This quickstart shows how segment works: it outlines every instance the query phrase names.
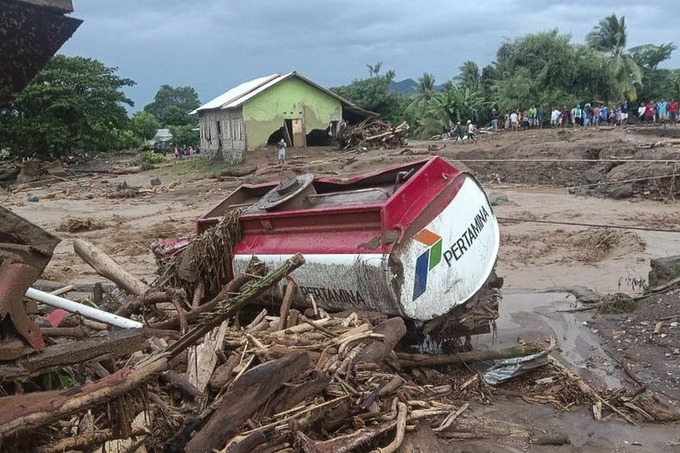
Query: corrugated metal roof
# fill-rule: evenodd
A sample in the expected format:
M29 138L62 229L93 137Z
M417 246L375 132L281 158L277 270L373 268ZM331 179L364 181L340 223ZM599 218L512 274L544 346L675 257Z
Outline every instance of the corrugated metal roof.
M194 114L204 110L222 109L235 108L275 85L291 77L296 77L331 96L339 100L343 105L354 108L368 116L380 116L373 112L367 111L358 107L348 100L306 78L294 71L284 75L278 74L258 78L241 84L235 87L196 109L190 114Z
M245 95L259 88L263 85L282 76L280 73L258 78L243 83L227 91L191 112L191 114L195 114L202 110L208 110L224 108L228 108L227 105L234 102Z

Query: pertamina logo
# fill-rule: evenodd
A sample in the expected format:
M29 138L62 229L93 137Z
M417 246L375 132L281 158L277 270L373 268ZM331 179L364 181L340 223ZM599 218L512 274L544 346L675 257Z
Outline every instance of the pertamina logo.
M414 301L426 291L427 283L428 273L441 262L442 256L442 237L427 229L423 229L413 237L415 240L427 246L427 250L417 258L416 262L413 298Z

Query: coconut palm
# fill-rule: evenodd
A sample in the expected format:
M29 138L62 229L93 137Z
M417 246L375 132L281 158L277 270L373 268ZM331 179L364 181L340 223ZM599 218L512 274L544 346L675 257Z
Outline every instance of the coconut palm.
M423 73L422 77L419 78L415 94L412 101L408 105L407 109L414 112L421 113L423 108L426 106L435 95L435 76L429 73Z
M467 88L471 90L478 90L480 87L480 73L478 65L473 61L467 59L459 68L459 74L455 79L459 81L462 88Z
M636 100L637 96L635 85L642 85L642 71L640 67L626 51L627 32L624 15L619 18L614 14L613 15L603 18L586 37L586 42L595 49L610 54L614 72L617 84L622 92L632 101Z

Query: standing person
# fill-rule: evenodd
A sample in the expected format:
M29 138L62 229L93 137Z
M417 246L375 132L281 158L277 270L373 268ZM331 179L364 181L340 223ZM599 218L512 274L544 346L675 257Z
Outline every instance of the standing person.
M583 111L583 125L586 126L590 126L592 121L592 111L591 104L587 102L584 106Z
M467 123L467 137L469 141L476 142L476 135L475 133L476 129L475 125L470 121L472 120L468 120Z
M538 115L538 111L536 107L532 105L529 109L528 111L529 121L529 127L531 128L535 128L538 124L537 119Z
M277 144L278 152L278 161L281 166L285 165L286 153L286 146L287 146L286 142L283 137Z
M453 137L454 135L456 141L458 142L462 142L463 138L463 129L459 120L454 127L453 130Z
M597 103L594 108L593 106L592 113L592 121L594 126L599 126L600 122L600 107L597 106Z
M552 112L551 113L551 126L556 128L559 124L560 120L560 112L557 108L553 108Z
M571 115L570 111L567 106L564 106L561 115L561 126L566 127L568 127L570 123L571 118L570 114Z
M650 101L646 104L645 109L645 121L650 124L654 122L655 110L655 106L654 101Z
M491 121L493 130L495 133L498 129L498 112L495 107L494 109L493 107L491 114Z
M624 126L626 125L628 120L629 110L628 104L626 100L625 100L621 103L620 107L621 119L621 125Z
M544 125L546 113L543 106L539 106L538 113L538 127L542 129Z
M517 131L518 130L519 120L517 112L513 111L510 116L510 123L513 131Z
M675 125L678 120L678 102L672 99L668 106L670 119L672 125Z
M659 120L664 123L668 120L668 103L664 100L666 99L661 99L657 104L657 108L658 112Z
M602 104L600 108L600 123L602 124L606 124L608 121L608 110L605 104Z

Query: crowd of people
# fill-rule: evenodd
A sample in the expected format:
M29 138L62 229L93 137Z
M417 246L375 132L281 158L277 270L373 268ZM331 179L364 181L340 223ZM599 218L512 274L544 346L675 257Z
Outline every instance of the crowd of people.
M523 129L542 128L547 126L558 127L569 127L609 125L622 125L632 123L655 123L675 125L680 119L678 112L678 102L674 100L668 101L663 99L658 101L652 100L646 103L640 103L637 109L632 110L627 101L616 104L592 103L578 104L571 108L564 106L560 109L555 107L550 111L546 111L543 106L533 106L527 109L510 111L501 116L495 108L491 113L491 126L494 131L501 129L519 130Z
M455 125L448 127L444 127L442 138L445 140L450 140L461 141L468 140L471 142L476 142L477 126L470 121L472 120L468 120L466 124L463 126L459 120Z
M198 153L198 147L195 151L192 146L181 145L179 146L175 145L173 149L173 155L175 160L181 160L194 154Z

